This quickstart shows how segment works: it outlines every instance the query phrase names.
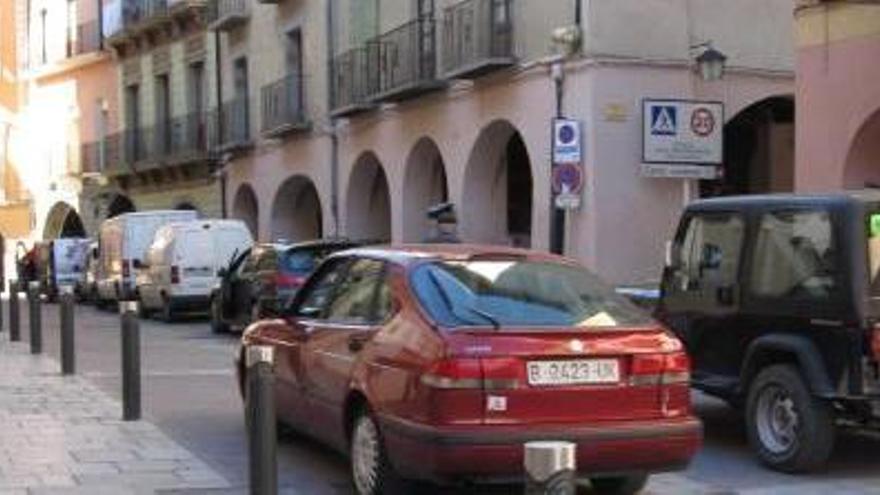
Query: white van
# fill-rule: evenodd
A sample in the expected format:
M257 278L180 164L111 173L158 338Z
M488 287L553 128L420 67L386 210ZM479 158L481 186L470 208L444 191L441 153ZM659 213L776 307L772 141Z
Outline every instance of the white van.
M198 217L196 211L157 210L153 211L126 213L104 221L100 227L99 242L100 266L98 271L100 275L97 283L98 303L102 304L110 301L135 299L135 271L141 266L147 249L153 240L155 233L159 228L168 223L194 220Z
M171 321L176 311L185 310L208 311L210 293L218 281L217 274L220 268L226 266L234 255L250 248L253 243L251 234L245 223L239 220L204 220L168 224L158 229L146 256L146 265L138 275L137 289L142 309L146 313L159 310L164 320Z

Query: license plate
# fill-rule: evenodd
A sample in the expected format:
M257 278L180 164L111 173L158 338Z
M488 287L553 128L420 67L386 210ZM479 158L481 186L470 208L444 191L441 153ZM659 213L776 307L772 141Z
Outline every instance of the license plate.
M619 364L617 359L592 359L587 360L543 361L536 361L528 362L527 367L529 384L535 386L549 386L591 384L610 384L619 382Z

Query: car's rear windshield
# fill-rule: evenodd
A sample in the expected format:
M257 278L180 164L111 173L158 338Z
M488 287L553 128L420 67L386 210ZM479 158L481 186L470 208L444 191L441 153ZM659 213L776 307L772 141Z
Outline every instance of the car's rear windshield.
M559 262L499 259L495 260L429 262L416 268L412 274L411 280L414 291L421 304L434 321L443 327L452 328L480 326L593 328L638 327L652 324L652 319L584 268Z
M300 275L307 275L314 271L320 261L318 258L318 252L313 250L291 250L281 254L281 269L285 272Z

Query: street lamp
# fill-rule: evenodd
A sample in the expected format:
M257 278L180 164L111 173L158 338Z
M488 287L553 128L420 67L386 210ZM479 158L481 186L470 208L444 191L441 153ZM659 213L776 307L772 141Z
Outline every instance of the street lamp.
M723 78L726 62L728 57L721 52L717 50L712 46L711 41L704 44L695 46L694 48L704 48L702 52L695 58L697 69L702 79L707 82L716 81Z

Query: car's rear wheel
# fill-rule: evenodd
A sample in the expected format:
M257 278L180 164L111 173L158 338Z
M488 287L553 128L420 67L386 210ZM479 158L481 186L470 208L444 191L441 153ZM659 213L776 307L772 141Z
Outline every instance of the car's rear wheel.
M172 302L167 297L163 297L163 303L161 313L161 317L163 322L167 323L171 323L175 321L175 314Z
M830 457L834 442L835 432L833 407L829 402L813 396L794 365L774 365L762 370L749 387L746 419L749 442L761 461L770 468L789 473L807 472L821 468Z
M640 474L642 475L635 475L615 477L609 477L591 478L590 481L594 493L612 495L633 495L642 491L646 485L648 480L648 475Z
M222 320L222 302L219 297L216 296L211 298L210 309L210 323L211 329L214 334L223 334L229 332L229 326Z
M386 453L383 439L377 423L369 411L363 410L354 421L351 437L350 448L350 458L352 481L355 491L359 495L372 495L406 493L403 481L394 470Z

